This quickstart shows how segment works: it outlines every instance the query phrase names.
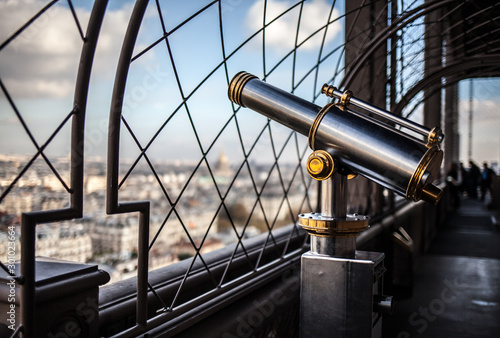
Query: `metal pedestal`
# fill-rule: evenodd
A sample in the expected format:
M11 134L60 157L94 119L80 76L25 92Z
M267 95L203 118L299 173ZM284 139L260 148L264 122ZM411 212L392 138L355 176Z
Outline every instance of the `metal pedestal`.
M385 269L383 264L384 254L372 252L356 251L356 258L340 258L317 254L309 252L302 256L301 278L300 337L381 337L381 315L378 311L390 311L391 304L387 302L386 297L382 296L383 276Z
M383 275L386 269L383 264L384 253L356 251L355 239L357 235L368 227L368 216L346 215L346 176L335 174L322 182L322 213L299 214L299 224L311 234L311 251L302 256L301 277L300 338L316 337L381 337L382 313L392 313L392 297L383 296Z

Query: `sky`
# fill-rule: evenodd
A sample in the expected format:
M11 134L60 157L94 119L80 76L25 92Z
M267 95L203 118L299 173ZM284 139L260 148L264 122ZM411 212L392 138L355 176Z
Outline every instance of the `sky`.
M481 78L477 79L473 79L472 106L472 130L469 126L469 114L471 109L470 90L470 86L471 80L464 80L459 83L459 98L460 144L460 160L465 163L468 163L469 157L469 131L472 131L472 159L480 166L485 160L490 164L494 162L500 163L500 79L496 78Z
M180 157L196 158L212 144L220 128L226 124L232 113L231 104L227 98L227 82L223 67L219 67L203 86L194 91L199 82L218 66L223 59L217 6L212 6L187 24L179 28L168 37L175 66L170 62L166 45L161 43L132 63L128 77L123 113L142 145L146 145L162 123L183 102L175 76L176 71L180 80L184 97L190 96L188 107L203 146L199 147L183 106L147 152L151 157L159 159L172 159ZM26 122L39 144L43 144L57 125L71 109L78 60L81 48L81 40L67 4L63 1L44 14L12 43L0 52L0 76ZM124 35L134 2L110 0L104 20L94 62L87 109L86 130L86 156L104 157L106 153L107 128L114 77ZM228 0L222 2L222 14L225 54L229 55L262 25L263 2ZM35 149L9 105L4 95L0 92L0 153L7 154L22 153L32 154ZM267 71L293 47L298 12L298 6L266 31L266 61ZM0 1L0 41L4 41L16 29L41 8L45 2L37 0ZM258 35L227 61L229 77L244 69L262 78L264 70L262 58L262 36ZM164 1L162 10L167 32L171 31L198 9L202 8L210 1ZM331 4L324 0L314 0L305 4L298 43L327 21ZM135 55L163 35L156 7L152 0L147 10L134 51ZM301 47L301 51L296 55L296 75L299 79L316 62L322 34L318 34ZM243 112L240 117L246 152L267 121L254 113ZM290 57L268 77L286 90L291 90L292 57ZM229 154L241 153L236 128L232 122L215 146L226 149ZM66 126L47 149L46 153L53 156L68 153L70 126ZM73 1L84 32L91 9L89 1ZM133 157L139 152L128 132L122 132L122 155ZM331 24L324 45L341 44L341 22ZM272 0L268 2L267 15L269 21L293 2ZM310 77L294 92L312 99L311 81ZM284 127L273 125L278 137L287 138L290 133ZM337 9L331 16L339 17ZM262 149L270 148L263 143Z
M223 57L217 6L212 6L187 24L173 31L177 26L211 1L162 1L162 10L172 54L173 64L165 43L160 43L131 64L122 112L143 147L148 143L164 121L170 121L148 149L148 155L157 160L195 159L212 147L214 156L224 149L232 162L239 162L243 156L238 134L239 127L244 148L247 153L268 120L244 108L237 113L238 125L231 119L232 107L227 98L227 81L224 68L219 66ZM74 85L82 42L66 1L62 1L42 16L13 42L0 51L0 77L39 144L43 144L54 129L72 108ZM266 29L265 65L262 56L262 33L232 53L262 25L263 1L223 0L222 5L224 46L229 78L242 69L261 77L275 65L293 48L299 8L295 8ZM121 47L134 1L110 0L101 30L93 68L88 101L86 124L86 156L105 158L109 115L114 78ZM474 101L473 157L477 162L498 160L500 153L500 140L497 135L500 124L498 111L500 80L475 80ZM292 75L295 68L295 85L317 61L323 33L317 34L299 47L295 61L292 54L270 74L267 81L288 91L292 90ZM35 149L2 92L0 92L0 154L34 154ZM0 44L48 1L34 0L0 0ZM299 44L328 20L330 0L305 1L298 40ZM135 55L163 35L154 0L150 1L134 51ZM460 91L461 158L466 158L467 141L468 83L461 83ZM47 148L46 154L56 157L69 154L69 123ZM339 20L328 27L324 50L329 51L343 43L343 21ZM316 89L336 72L336 62L341 54L335 53L320 68ZM267 0L267 23L296 1L290 0ZM254 161L266 161L272 159L269 135L264 135L256 146ZM133 158L140 152L130 134L122 129L121 156ZM313 98L314 71L294 90L295 94L309 100ZM73 1L84 32L91 10L92 1ZM273 140L278 147L285 144L290 132L280 125L272 123ZM291 142L285 154L292 161L297 159ZM332 15L333 19L343 13L342 0ZM196 87L211 71L215 71L200 88ZM183 97L189 97L187 108L181 105ZM218 135L220 129L227 124L224 133ZM319 99L318 106L327 103ZM191 125L196 126L196 136ZM182 90L176 80L176 73Z

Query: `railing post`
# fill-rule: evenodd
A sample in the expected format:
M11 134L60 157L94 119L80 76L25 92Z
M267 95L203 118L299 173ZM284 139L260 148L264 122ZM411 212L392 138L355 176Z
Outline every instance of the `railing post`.
M2 297L0 304L0 322L8 323L9 310L20 308L21 312L21 326L22 337L98 337L99 317L98 303L99 287L110 280L109 274L104 271L98 269L96 265L83 264L57 260L48 258L38 258L29 264L15 264L15 272L18 276L21 268L23 278L20 282L21 286L21 300L15 299L14 303L10 302L8 297ZM19 288L17 284L13 291L8 283L13 278L0 269L0 294L18 294Z

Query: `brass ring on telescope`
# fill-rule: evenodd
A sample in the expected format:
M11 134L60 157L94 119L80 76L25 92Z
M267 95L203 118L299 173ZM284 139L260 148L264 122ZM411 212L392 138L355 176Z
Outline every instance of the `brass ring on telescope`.
M243 107L245 107L241 101L241 96L242 90L246 83L252 79L257 78L255 75L248 73L244 71L241 71L234 76L228 88L228 96L231 101Z
M425 182L421 182L423 177L424 173L430 169L431 175L438 171L440 166L443 154L438 146L434 145L432 148L428 149L420 161L411 178L410 179L407 189L406 194L406 198L416 202L420 200L421 192L426 189ZM433 201L435 204L440 200L441 194L437 193ZM428 180L432 181L434 179L432 177Z
M321 89L321 93L326 95L327 96L331 98L334 98L333 92L337 90L337 88L331 85L330 86L325 83L322 87Z
M308 135L308 140L309 146L312 150L316 150L315 147L315 139L317 131L318 128L321 122L324 117L328 112L335 104L332 102L327 104L319 111L311 125Z

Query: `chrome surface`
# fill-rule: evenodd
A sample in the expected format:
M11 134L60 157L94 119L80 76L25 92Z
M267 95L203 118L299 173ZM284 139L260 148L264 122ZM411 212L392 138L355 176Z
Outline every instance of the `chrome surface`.
M345 108L348 112L358 116L370 122L378 125L382 127L390 130L396 133L414 141L414 142L419 143L425 145L428 143L424 141L423 140L408 134L404 133L405 132L398 129L394 129L394 127L385 123L382 121L364 114L358 112L349 108Z
M334 257L354 258L356 250L356 231L360 232L367 228L363 226L359 227L360 223L355 216L346 214L347 206L347 177L336 173L328 179L321 182L322 186L321 193L321 219L332 218L331 226L336 227L341 222L351 226L354 232L348 236L343 236L337 233L337 236L317 236L311 233L311 252L317 254L326 255ZM363 220L367 226L367 218L363 216Z
M427 184L431 184L438 174L442 156L442 152L436 144L432 149L432 157L428 151L426 145L394 129L388 129L342 109L336 106L331 106L315 130L315 149L322 149L328 151L340 165L360 174L377 183L413 201L420 200L421 192ZM241 96L236 99L230 93L229 97L236 102L241 102L244 106L254 110L304 135L309 135L310 130L321 107L311 103L255 78L247 80L239 92ZM427 201L431 195L438 197L440 195L423 193ZM430 130L424 127L418 128L427 135ZM425 187L426 191L434 191L436 189ZM238 81L238 74L232 81ZM232 82L231 86L237 86Z
M301 283L301 299L300 314L301 318L300 337L374 337L380 335L382 315L374 311L374 296L382 296L382 282L384 269L383 262L384 254L358 251L355 259L330 257L311 253L307 253L302 256Z
M334 217L334 207L333 184L333 178L329 179L321 182L321 197L320 201L321 205L321 212L322 216L327 217ZM337 176L339 175L334 175Z
M258 112L265 116L294 130L303 135L308 135L310 127L321 108L310 102L295 96L278 88L264 82L256 78L252 78L246 82L245 86L242 88L240 100L243 106Z
M335 87L324 84L322 88L321 92L332 98L336 98L342 101L348 101L345 103L351 104L364 109L370 112L402 126L415 132L427 137L432 130L426 127L407 119L393 114L388 111L372 105L362 100L355 97L348 91L344 92L344 93L340 91ZM438 139L439 143L442 139L442 135Z
M333 204L331 205L332 209L332 216L338 218L345 218L347 211L347 177L339 174L332 175L332 181L329 185L333 185L333 189L329 189L333 192L331 194L333 198ZM325 209L322 209L322 212L324 215ZM322 197L326 197L324 193ZM324 205L324 208L328 206Z
M355 258L356 244L356 237L329 237L311 236L311 253L333 257L351 258Z

